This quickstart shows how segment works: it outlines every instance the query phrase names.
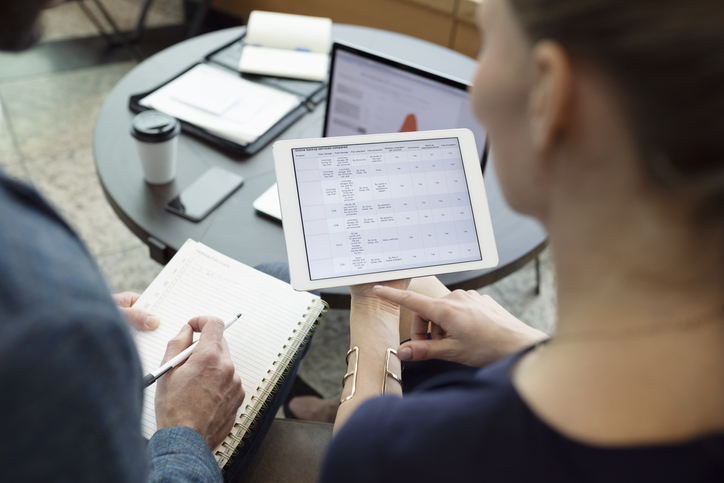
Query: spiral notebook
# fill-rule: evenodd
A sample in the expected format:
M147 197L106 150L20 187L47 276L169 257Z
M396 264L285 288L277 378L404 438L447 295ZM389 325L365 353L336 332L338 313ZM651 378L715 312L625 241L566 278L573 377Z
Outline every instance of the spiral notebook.
M145 291L135 304L162 318L161 326L150 332L135 331L134 336L145 374L158 368L165 352L167 342L179 332L182 325L195 315L214 315L224 320L241 311L242 317L224 333L234 364L241 377L246 395L237 415L237 420L231 432L214 453L221 469L229 464L261 411L280 385L286 372L295 362L319 321L327 311L327 304L317 296L307 292L297 292L288 284L256 270L195 241L188 240ZM142 425L143 435L149 439L156 430L154 403L156 384L145 389Z

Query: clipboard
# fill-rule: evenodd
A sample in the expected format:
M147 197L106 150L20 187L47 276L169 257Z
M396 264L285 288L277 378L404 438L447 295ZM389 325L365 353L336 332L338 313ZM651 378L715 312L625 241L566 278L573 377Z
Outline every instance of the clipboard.
M140 101L183 75L200 64L205 64L234 74L247 81L293 94L300 98L299 104L253 141L245 145L241 144L186 121L180 120L182 131L194 136L233 154L241 156L253 156L295 122L313 109L327 97L327 82L306 81L276 77L243 74L239 72L237 68L243 45L244 35L222 46L208 54L200 61L174 76L167 81L148 91L131 95L129 99L129 110L138 113L150 108L141 105Z

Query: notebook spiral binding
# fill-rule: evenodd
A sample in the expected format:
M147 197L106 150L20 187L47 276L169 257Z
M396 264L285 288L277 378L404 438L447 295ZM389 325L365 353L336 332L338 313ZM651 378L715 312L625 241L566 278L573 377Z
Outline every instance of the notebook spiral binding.
M319 323L329 310L329 305L323 300L319 299L308 307L303 320L298 323L299 328L292 332L296 335L288 338L288 343L282 347L287 351L278 354L279 359L272 364L280 367L267 371L268 377L261 379L265 386L257 387L255 394L251 398L252 403L246 405L245 410L234 424L231 431L222 445L224 451L216 451L215 455L221 468L231 464L233 457L238 454L238 449L245 444L244 440L248 438L251 430L255 427L263 410L268 408L267 402L278 391L290 369L300 356ZM305 335L296 336L300 332Z

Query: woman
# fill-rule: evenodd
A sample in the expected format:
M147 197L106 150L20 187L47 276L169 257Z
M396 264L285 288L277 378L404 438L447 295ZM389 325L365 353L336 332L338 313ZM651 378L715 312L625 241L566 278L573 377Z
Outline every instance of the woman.
M472 94L474 109L489 132L496 167L506 198L514 209L538 218L548 230L558 279L558 320L556 334L549 340L511 317L487 297L465 292L448 293L431 279L406 283L352 287L351 354L333 439L325 464L322 481L723 481L724 477L724 23L724 1L705 0L484 0L478 16L485 39ZM442 376L404 398L377 396L385 378L387 394L400 395L400 362L387 348L397 349L400 308L414 312L411 341L398 347L401 360L438 358L484 368L475 372Z

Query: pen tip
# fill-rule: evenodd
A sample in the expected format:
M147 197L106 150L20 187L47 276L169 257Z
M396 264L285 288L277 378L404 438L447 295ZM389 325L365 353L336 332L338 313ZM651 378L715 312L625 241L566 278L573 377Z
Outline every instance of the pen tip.
M239 318L243 315L240 313L235 316L238 318Z

